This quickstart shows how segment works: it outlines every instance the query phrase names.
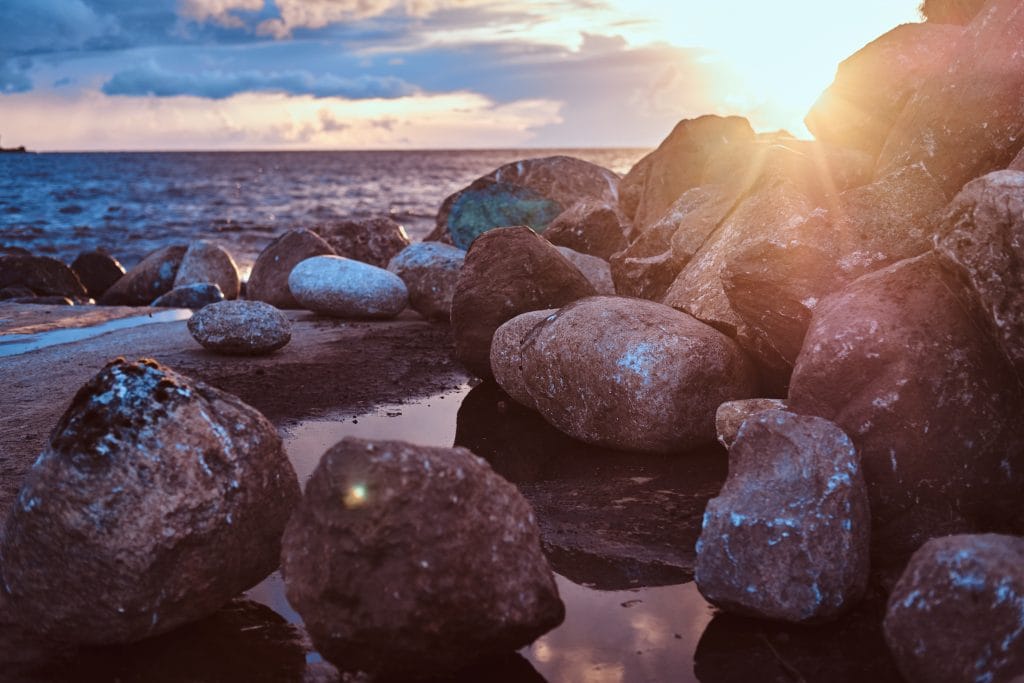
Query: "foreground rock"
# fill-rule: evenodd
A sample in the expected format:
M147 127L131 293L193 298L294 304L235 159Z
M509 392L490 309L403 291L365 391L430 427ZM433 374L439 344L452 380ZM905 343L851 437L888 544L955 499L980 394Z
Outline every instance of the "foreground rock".
M263 301L281 309L301 308L289 289L288 279L292 269L302 261L319 255L334 255L333 249L321 238L310 230L293 230L285 233L273 241L261 252L254 265L246 286L246 295L248 299Z
M770 410L778 410L785 411L787 408L785 400L769 398L752 398L726 402L720 405L716 410L715 417L716 433L718 442L727 449L731 447L737 436L741 425L747 420Z
M346 671L360 670L385 679L404 680L438 676L488 656L517 650L560 623L565 615L550 568L541 551L539 533L531 508L515 487L493 472L485 462L464 449L426 448L398 442L374 442L348 438L327 451L307 484L305 497L289 523L283 540L282 567L289 601L302 616L319 652Z
M890 597L885 623L886 639L901 671L910 683L958 683L964 681L1018 681L1024 673L1024 538L998 535L959 535L931 540L915 553Z
M750 397L754 390L753 369L736 345L722 334L687 315L656 303L617 297L590 297L569 305L539 322L528 334L495 335L495 340L514 345L517 339L524 339L518 348L494 348L491 357L496 364L512 360L511 367L495 367L494 375L508 385L511 394L527 393L531 404L550 424L576 439L603 447L653 452L678 452L711 442L715 439L715 409L725 401Z
M240 278L237 266L229 252L218 244L205 240L197 240L189 244L175 278L173 287L205 283L212 283L218 286L226 299L237 299L240 291Z
M7 519L2 542L3 577L8 605L20 623L53 639L94 644L130 642L153 636L206 616L277 568L280 535L299 495L298 483L273 426L260 414L233 396L179 375L153 361L126 362L118 358L79 391L26 480Z
M125 269L115 258L104 252L99 251L81 252L71 264L71 268L85 287L92 298L99 300L106 291L125 273Z
M291 338L291 324L281 311L268 304L258 301L224 301L206 306L193 315L187 323L190 334L204 347L215 352L234 355L261 355L268 354L288 344Z
M968 24L978 13L985 4L987 0L924 0L921 5L920 10L928 22L933 22L943 24Z
M146 306L156 298L170 291L173 287L176 275L188 247L181 245L172 245L150 252L143 260L115 282L105 293L98 302L103 305Z
M581 253L607 260L613 254L627 247L627 228L623 223L616 206L587 200L575 204L554 219L545 231L544 235L553 245L566 247Z
M403 226L388 217L375 217L364 219L346 220L315 228L315 232L329 244L337 255L380 267L385 269L393 257L411 244Z
M289 288L295 298L302 307L324 315L346 318L394 318L405 308L408 302L408 291L403 281L394 273L362 262L337 256L317 256L301 262L292 271L288 279Z
M217 284L207 283L194 284L177 286L167 293L157 298L150 305L154 307L163 307L199 309L209 304L225 300L225 296Z
M826 420L779 411L766 411L746 420L730 450L729 476L719 496L709 501L697 550L696 584L703 595L712 603L730 612L792 622L818 621L833 618L852 607L864 594L868 579L870 519L867 492L853 443L836 425Z
M89 298L88 292L75 273L61 262L53 258L21 255L0 255L0 289L19 287L27 289L29 295L66 297L74 301L83 302Z
M592 285L598 295L616 295L615 286L612 276L610 265L603 259L576 251L567 247L558 246L557 249L562 256L576 267Z
M522 313L538 309L558 308L577 299L596 294L594 288L579 271L560 254L555 247L527 227L520 226L492 230L475 241L468 252L457 282L451 310L451 320L457 356L471 373L483 379L491 378L490 359L491 341L495 331L501 324Z
M451 307L460 271L465 260L466 251L439 242L423 242L410 245L393 258L388 265L388 270L400 277L408 289L409 305L428 320L449 321L451 313Z

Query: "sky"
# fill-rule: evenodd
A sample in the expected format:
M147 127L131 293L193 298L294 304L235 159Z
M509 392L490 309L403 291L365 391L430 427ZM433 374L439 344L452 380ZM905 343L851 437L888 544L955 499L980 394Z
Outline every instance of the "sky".
M861 0L855 3L820 0L713 0L699 3L686 0L97 0L0 0L0 144L41 150L380 149L558 147L646 147L656 145L679 120L709 113L746 115L757 130L785 130L806 137L802 117L831 80L840 61L897 24L919 20L917 0Z

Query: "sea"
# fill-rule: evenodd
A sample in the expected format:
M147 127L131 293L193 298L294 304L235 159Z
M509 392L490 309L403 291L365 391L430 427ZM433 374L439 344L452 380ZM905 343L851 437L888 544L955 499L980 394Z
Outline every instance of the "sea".
M458 151L189 152L0 154L0 247L18 247L70 263L81 250L104 249L129 267L155 248L200 238L216 240L229 249L245 272L269 241L289 229L309 228L340 219L387 215L402 224L415 242L432 230L437 210L444 198L501 165L522 159L562 154L578 157L623 174L648 151L641 149L506 149Z

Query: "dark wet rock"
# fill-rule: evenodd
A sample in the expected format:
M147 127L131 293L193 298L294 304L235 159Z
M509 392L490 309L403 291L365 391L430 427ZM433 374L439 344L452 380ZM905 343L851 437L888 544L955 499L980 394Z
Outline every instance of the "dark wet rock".
M6 287L0 288L0 301L15 299L28 298L36 296L34 292L29 288L23 285L12 285Z
M19 286L28 288L33 295L66 297L73 300L85 302L89 297L88 292L73 271L60 261L49 257L31 256L0 256L0 288Z
M726 449L730 448L735 440L740 427L746 420L769 410L786 410L787 406L785 400L770 398L752 398L725 402L716 409L715 420L717 439Z
M405 308L408 302L408 290L400 277L382 268L348 258L327 255L308 258L294 267L288 279L288 286L294 297L302 307L324 315L346 318L394 318Z
M968 184L949 206L942 222L936 250L942 260L968 284L972 298L984 312L988 326L1018 373L1024 379L1024 171L1002 171L987 175Z
M67 297L55 296L33 296L29 297L18 297L7 299L5 303L22 304L45 305L73 306L76 303Z
M585 254L566 247L558 246L556 248L562 256L576 267L592 285L596 293L600 295L615 295L615 286L612 278L610 266L606 261L598 257Z
M726 459L718 446L680 454L660 455L602 449L573 439L546 423L537 413L519 405L493 383L485 382L471 390L459 408L455 443L483 456L499 474L514 482L535 509L546 555L556 572L579 584L602 590L622 590L636 587L678 584L692 580L696 557L694 549L707 500L718 493L726 474Z
M103 305L147 306L156 298L168 292L173 288L176 275L187 248L185 245L173 245L150 252L143 260L115 282L98 301Z
M968 24L978 13L985 4L987 0L924 0L921 5L920 10L927 21L942 24Z
M579 271L560 254L555 247L527 227L519 226L492 230L475 241L468 252L457 282L451 310L451 320L457 356L470 372L483 379L491 377L489 357L492 337L499 326L519 314L534 310L560 307L577 299L595 294L594 288Z
M495 227L526 225L540 233L564 210L583 200L591 200L608 204L617 204L619 177L615 173L594 164L568 156L553 156L517 161L499 168L445 199L438 212L436 228L426 239L452 243L466 250L477 236Z
M824 416L841 426L857 446L871 498L874 562L898 568L921 543L944 530L995 530L1019 513L1019 497L1024 476L1019 430L1015 425L1021 409L1020 391L1007 362L989 338L955 277L941 268L932 254L907 260L863 277L817 307L793 373L788 402L794 413Z
M569 248L581 253L607 260L613 254L627 247L627 228L617 210L617 206L594 201L584 200L571 206L553 220L545 231L544 236L554 245Z
M272 242L261 252L254 265L246 285L246 295L247 299L263 301L281 309L301 308L289 289L288 279L292 269L303 260L322 255L334 255L334 251L327 242L310 230L292 230L283 234Z
M540 535L530 506L514 486L500 477L483 461L465 449L429 448L398 442L346 439L327 451L308 482L304 498L289 523L283 540L282 565L288 599L302 616L319 652L342 669L402 680L424 678L456 670L484 657L516 651L560 623L565 613L550 569L541 551Z
M525 345L538 325L557 314L558 309L542 309L521 314L502 324L494 333L490 353L490 365L494 379L507 394L518 403L531 409L536 408L527 388L528 378L525 374L523 351Z
M85 287L91 297L98 300L126 271L117 259L102 251L81 252L71 264L71 268Z
M633 221L636 230L642 231L659 219L665 212L686 190L704 184L705 167L711 158L719 154L731 143L754 140L754 133L747 120L740 117L703 116L698 118L680 121L657 149L640 160L621 181L620 188L620 207L626 218Z
M821 96L805 118L805 123L816 139L866 151L873 159L880 152L892 127L907 101L926 79L945 71L963 31L960 27L930 23L912 23L899 26L866 45L839 65L834 82Z
M439 242L423 242L410 245L393 258L388 265L388 270L400 277L407 287L410 306L428 320L450 321L451 308L459 273L465 260L466 251Z
M230 395L182 376L150 360L129 363L118 358L81 388L52 434L50 442L28 474L6 522L2 543L2 576L8 605L20 624L54 639L93 644L132 642L160 634L207 616L276 569L283 527L299 496L298 482L273 426L260 413Z
M386 268L393 257L410 245L410 240L403 226L386 216L361 219L346 220L315 228L315 232L321 236L334 250L337 255L380 267Z
M206 240L197 240L190 243L179 268L174 281L174 287L206 283L212 283L217 285L226 299L237 299L240 291L240 278L237 266L230 253L220 245Z
M891 595L884 623L886 639L901 671L910 683L958 683L964 681L1017 681L1024 677L1024 538L991 534L950 536L931 540L915 553Z
M188 329L197 342L211 351L234 355L261 355L270 353L286 345L291 340L291 325L287 318L275 307L260 301L241 301L235 300L209 304L194 314L188 321Z
M32 256L32 252L25 248L12 245L0 244L0 256Z
M1017 0L991 0L965 29L948 66L925 80L907 103L892 129L878 160L876 176L882 176L897 168L922 161L950 197L955 195L967 182L992 171L1006 168L1024 146L1024 6Z
M729 612L797 623L829 620L847 611L863 597L869 577L870 514L866 487L853 443L835 424L823 419L774 410L756 414L743 423L729 452L729 476L719 496L709 501L697 549L696 584L707 600Z
M754 391L753 369L737 346L724 335L685 314L656 303L621 297L590 297L568 305L537 324L517 350L492 350L492 360L519 359L522 375L515 378L516 367L495 370L496 377L514 377L510 387L528 394L531 404L551 424L576 439L603 447L652 452L677 452L712 442L715 436L714 417L716 408L725 401L751 397Z
M154 300L150 306L157 307L186 308L199 309L209 304L225 300L225 296L217 284L205 282L193 284L176 286L170 291Z

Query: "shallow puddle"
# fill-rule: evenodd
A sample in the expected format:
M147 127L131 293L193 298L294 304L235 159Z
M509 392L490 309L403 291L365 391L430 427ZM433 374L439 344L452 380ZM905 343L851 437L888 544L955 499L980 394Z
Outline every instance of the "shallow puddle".
M132 328L150 324L172 322L189 319L192 315L191 311L182 309L169 309L147 315L115 319L91 326L63 328L32 334L13 334L0 336L0 357L13 356L56 345L77 342L114 331Z

